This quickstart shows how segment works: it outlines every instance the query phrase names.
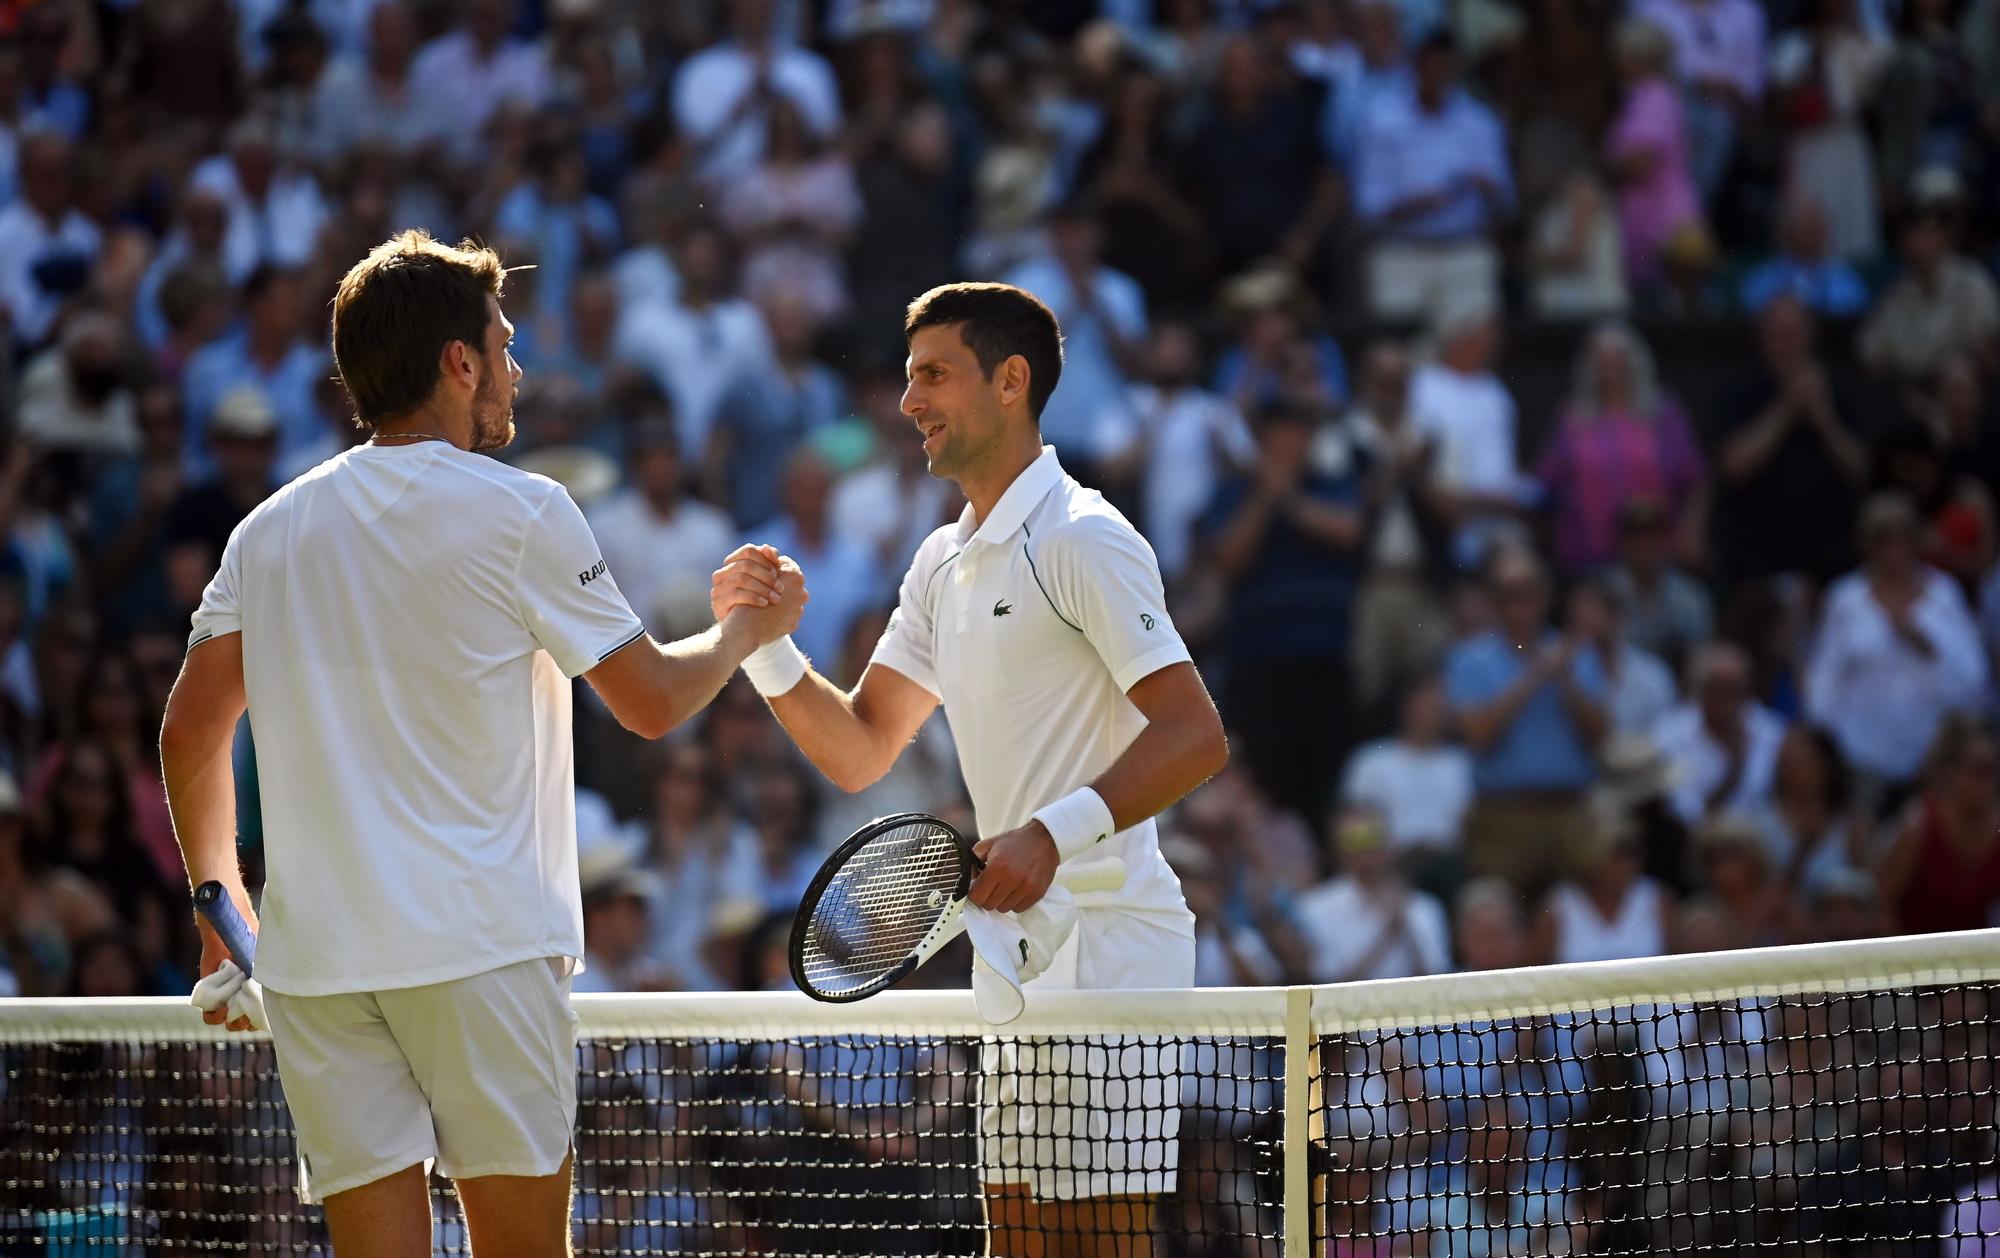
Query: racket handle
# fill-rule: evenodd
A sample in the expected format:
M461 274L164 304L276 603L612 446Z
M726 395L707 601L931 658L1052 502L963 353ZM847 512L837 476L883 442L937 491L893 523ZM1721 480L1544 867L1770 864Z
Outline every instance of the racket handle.
M197 910L211 925L237 965L247 975L251 974L258 939L219 880L210 880L196 888L193 897Z
M1089 862L1074 869L1059 867L1056 877L1058 883L1073 893L1107 892L1121 890L1127 881L1126 865L1122 860Z

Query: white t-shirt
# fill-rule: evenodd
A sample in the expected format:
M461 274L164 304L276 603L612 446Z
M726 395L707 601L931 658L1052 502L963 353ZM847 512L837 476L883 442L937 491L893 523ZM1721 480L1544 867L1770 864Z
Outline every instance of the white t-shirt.
M1350 761L1342 791L1343 799L1375 805L1386 814L1392 844L1400 849L1421 844L1455 848L1462 844L1462 827L1475 795L1471 756L1460 746L1417 747L1393 739L1365 745Z
M1691 824L1702 817L1708 795L1720 785L1729 769L1728 751L1709 733L1698 705L1691 703L1675 708L1659 721L1652 734L1655 744L1672 767L1673 788L1669 800L1677 816ZM1776 766L1786 727L1782 718L1760 704L1751 703L1744 710L1745 746L1744 761L1734 792L1720 804L1724 811L1755 812L1769 805L1775 781Z
M1338 877L1307 890L1296 900L1292 914L1309 948L1313 982L1399 978L1447 971L1451 968L1448 923L1442 904L1427 892L1410 890L1401 898L1402 938L1382 950L1366 973L1352 973L1396 921L1386 906L1368 893L1351 877Z
M581 513L559 483L435 441L404 447L355 446L276 492L235 529L195 617L190 649L215 636L240 631L263 809L267 869L257 976L271 989L296 996L379 990L439 983L539 957L583 956L574 810L571 679L645 633L606 567Z
M1416 427L1437 441L1437 480L1446 489L1499 495L1517 493L1520 486L1515 447L1516 407L1504 384L1490 372L1468 376L1434 362L1420 366L1413 376L1409 406Z
M1051 446L1006 489L982 525L970 509L924 541L903 581L897 607L872 661L902 674L941 700L982 836L994 836L1026 824L1037 810L1096 779L1126 750L1148 722L1125 694L1139 680L1191 657L1167 614L1158 563L1144 539L1103 497L1064 474ZM1100 846L1125 861L1127 880L1121 891L1079 893L1077 905L1171 914L1193 927L1178 880L1159 851L1156 826L1150 818L1105 840ZM1073 859L1079 865L1097 859L1094 849Z

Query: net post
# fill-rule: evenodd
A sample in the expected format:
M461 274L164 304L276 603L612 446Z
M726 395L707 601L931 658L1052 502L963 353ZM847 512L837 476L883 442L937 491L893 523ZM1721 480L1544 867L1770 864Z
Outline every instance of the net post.
M1287 989L1286 998L1283 1099L1284 1113L1282 1162L1283 1174L1283 1258L1309 1258L1312 1246L1311 1214L1312 1210L1309 1162L1312 1069L1315 1056L1312 1029L1312 987L1294 986Z

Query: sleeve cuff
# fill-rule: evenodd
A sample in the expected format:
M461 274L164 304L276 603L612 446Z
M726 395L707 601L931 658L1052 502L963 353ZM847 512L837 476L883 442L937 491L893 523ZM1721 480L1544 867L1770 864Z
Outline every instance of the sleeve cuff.
M940 702L942 698L934 675L906 652L898 649L894 645L884 644L870 658L870 665L879 664L896 672L911 681Z
M1177 642L1161 647L1126 663L1114 673L1114 681L1121 692L1127 692L1140 681L1158 671L1174 664L1191 661L1191 656L1184 643Z

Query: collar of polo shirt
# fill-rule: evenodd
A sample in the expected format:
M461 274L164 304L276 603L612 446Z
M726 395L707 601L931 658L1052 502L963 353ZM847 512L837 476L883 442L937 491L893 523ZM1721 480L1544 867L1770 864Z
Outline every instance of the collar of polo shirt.
M978 541L992 544L1004 542L1022 527L1030 513L1061 481L1064 474L1054 446L1044 445L1038 458L1022 471L1004 492L984 522L975 529L973 508L967 504L961 515L958 528L959 542Z

